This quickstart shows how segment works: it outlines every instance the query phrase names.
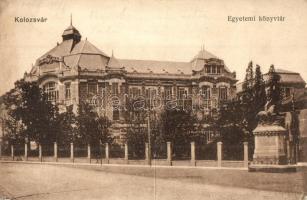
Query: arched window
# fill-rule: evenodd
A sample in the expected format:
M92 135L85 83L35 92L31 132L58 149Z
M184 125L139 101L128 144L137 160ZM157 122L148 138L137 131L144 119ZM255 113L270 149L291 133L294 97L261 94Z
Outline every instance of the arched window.
M58 91L57 84L54 82L49 82L47 83L43 86L44 93L48 96L47 97L48 101L57 101L58 99Z

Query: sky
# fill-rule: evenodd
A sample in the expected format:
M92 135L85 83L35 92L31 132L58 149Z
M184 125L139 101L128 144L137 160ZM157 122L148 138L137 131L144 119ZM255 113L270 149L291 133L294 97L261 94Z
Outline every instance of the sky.
M117 58L180 61L190 61L204 45L206 50L223 59L231 71L236 71L238 80L243 80L248 62L252 60L255 64L259 64L263 72L267 72L270 65L274 64L276 68L299 72L306 81L307 77L307 0L288 1L276 0L269 1L261 0L256 1L250 0L188 0L105 0L101 1L95 0L90 1L82 0L0 0L0 64L1 68L0 83L0 96L12 88L15 81L23 77L24 72L29 72L32 64L39 57L55 46L57 42L61 42L61 36L65 28L69 26L71 13L73 20L73 24L81 33L82 39L86 39L108 55L113 51ZM245 16L281 16L285 17L285 22L243 22L233 23L228 21L228 16L238 17ZM15 17L44 17L48 19L45 23L15 23Z

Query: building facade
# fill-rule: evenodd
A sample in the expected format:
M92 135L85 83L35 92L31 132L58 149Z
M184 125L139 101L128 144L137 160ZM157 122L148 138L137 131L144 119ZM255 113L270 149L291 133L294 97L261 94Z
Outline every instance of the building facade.
M133 60L116 58L113 54L109 56L89 42L87 39L81 41L81 35L77 29L71 24L62 34L62 42L57 45L39 58L37 60L30 72L25 74L25 80L30 81L36 81L47 94L49 100L55 102L59 107L61 111L65 111L66 106L72 105L75 112L77 112L78 105L82 102L87 102L93 105L97 108L97 112L108 117L112 122L112 132L118 141L124 137L126 125L125 124L124 110L128 100L135 99L141 97L152 106L165 107L167 102L171 102L170 106L181 106L190 105L190 108L194 108L198 116L212 115L212 111L218 108L221 102L234 98L236 94L236 74L228 69L223 60L203 49L198 52L191 61L185 62L156 61L148 60ZM210 139L215 132L207 131L207 138Z

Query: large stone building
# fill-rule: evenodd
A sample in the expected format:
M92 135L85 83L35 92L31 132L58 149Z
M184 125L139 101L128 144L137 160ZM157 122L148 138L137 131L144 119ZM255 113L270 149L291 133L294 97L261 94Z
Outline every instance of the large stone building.
M37 81L48 95L49 100L58 104L61 110L65 110L66 105L73 105L75 112L77 107L82 101L86 101L96 106L99 113L105 115L113 122L112 129L113 134L120 140L123 136L125 132L125 120L122 109L118 109L118 103L124 106L127 102L127 98L132 98L138 96L143 96L146 100L155 103L159 98L165 106L165 100L179 99L177 106L185 106L184 101L190 102L197 110L199 116L210 115L212 110L218 108L221 102L235 97L236 93L236 74L228 69L223 60L203 49L201 49L189 62L178 62L162 61L121 59L115 58L113 54L109 56L89 42L87 39L81 41L81 35L75 27L71 25L62 33L62 42L57 45L39 58L37 60L30 72L25 74L26 81ZM208 139L217 132L208 128L205 133Z

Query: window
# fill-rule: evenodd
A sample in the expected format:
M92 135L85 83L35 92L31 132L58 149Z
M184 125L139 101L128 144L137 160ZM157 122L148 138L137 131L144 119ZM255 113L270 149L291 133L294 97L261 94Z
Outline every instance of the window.
M212 66L212 72L210 73L215 74L216 74L216 66Z
M71 83L65 83L65 99L70 99L71 97Z
M223 101L223 100L227 100L227 88L225 87L220 87L219 90L219 99Z
M283 90L283 93L284 97L288 97L291 96L291 88L286 87L286 88L281 89Z
M208 143L212 141L213 131L205 131L206 138L207 142Z
M112 83L112 93L113 95L117 95L119 93L118 90L118 83Z
M57 84L54 82L50 82L46 83L43 87L43 89L45 93L47 96L47 100L50 101L57 101L58 99L58 95Z
M152 99L156 97L157 92L155 88L150 88L146 89L146 98L148 99Z
M98 96L99 96L103 97L105 94L105 83L99 83L98 86Z
M206 67L205 70L206 68L206 73L211 73L211 66L206 66Z
M97 94L97 84L95 83L88 83L88 94Z
M185 88L179 88L178 93L178 98L181 99L186 99L187 97L187 90L186 92Z
M208 86L203 86L201 92L202 97L207 100L210 99L210 87Z
M220 74L221 72L221 67L219 66L217 66L217 73Z
M130 90L130 95L133 99L134 98L140 97L141 93L141 89L134 87L133 86Z
M119 120L119 110L118 106L113 106L113 120Z
M165 87L165 95L166 99L171 99L172 95L172 88L170 87Z

